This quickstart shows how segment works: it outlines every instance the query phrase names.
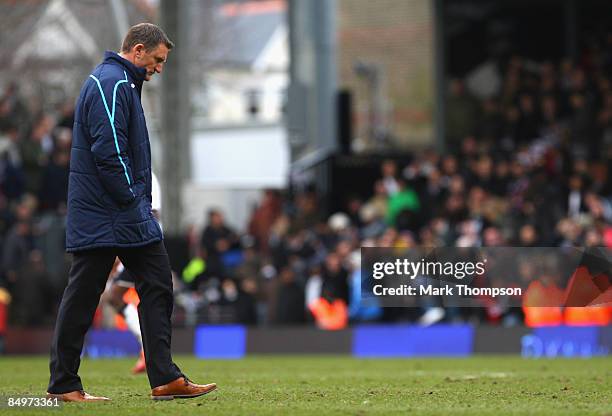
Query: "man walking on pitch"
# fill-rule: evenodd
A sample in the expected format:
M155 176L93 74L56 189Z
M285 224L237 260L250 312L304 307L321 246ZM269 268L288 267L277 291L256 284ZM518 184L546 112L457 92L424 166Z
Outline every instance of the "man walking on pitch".
M65 401L86 401L109 400L85 394L78 372L85 334L91 325L94 313L116 257L120 259L133 276L140 301L138 308L152 399L168 400L178 397L196 397L215 390L216 384L197 385L191 382L171 360L171 319L173 300L171 271L160 226L151 212L151 166L150 143L140 100L142 84L156 73L161 73L169 52L174 45L160 28L152 24L144 23L131 27L124 40L120 54L106 52L104 60L85 81L76 105L70 168L66 241L67 251L74 253L68 284L62 297L51 348L49 395Z

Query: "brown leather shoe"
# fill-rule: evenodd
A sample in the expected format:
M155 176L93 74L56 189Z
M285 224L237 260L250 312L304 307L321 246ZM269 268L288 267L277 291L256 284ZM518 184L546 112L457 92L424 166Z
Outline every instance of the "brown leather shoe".
M82 390L79 390L61 394L46 393L46 398L56 398L61 401L68 402L84 402L107 401L111 399L104 397L93 396L89 394Z
M208 393L216 389L216 384L214 383L202 385L195 384L185 377L180 377L175 380L165 385L159 386L152 389L151 398L154 400L172 400L176 398L188 398L197 397Z

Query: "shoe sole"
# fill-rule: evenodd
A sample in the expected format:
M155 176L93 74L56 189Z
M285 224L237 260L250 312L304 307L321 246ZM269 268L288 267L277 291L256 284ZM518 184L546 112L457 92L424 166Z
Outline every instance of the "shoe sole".
M46 398L49 399L56 399L64 403L72 403L93 402L107 402L112 400L109 398L100 398L81 400L65 400L62 396L62 394L58 394L46 393Z
M181 398L192 398L199 397L203 395L207 394L215 390L216 390L216 386L208 390L208 391L196 394L188 395L173 395L155 396L151 396L151 399L154 400L166 401Z

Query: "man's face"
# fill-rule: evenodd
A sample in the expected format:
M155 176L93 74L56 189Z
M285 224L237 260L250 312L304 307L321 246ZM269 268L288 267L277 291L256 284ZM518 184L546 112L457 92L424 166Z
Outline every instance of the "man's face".
M141 68L146 68L146 73L145 80L149 81L155 73L161 73L168 56L169 50L165 44L159 44L158 46L148 51L144 47L144 45L136 45L135 65Z

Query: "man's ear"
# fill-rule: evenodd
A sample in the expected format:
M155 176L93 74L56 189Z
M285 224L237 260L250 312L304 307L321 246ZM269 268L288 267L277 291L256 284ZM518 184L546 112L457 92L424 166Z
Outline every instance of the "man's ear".
M145 48L144 44L140 43L138 44L136 44L133 48L133 50L136 55L140 55L144 53L145 52Z

